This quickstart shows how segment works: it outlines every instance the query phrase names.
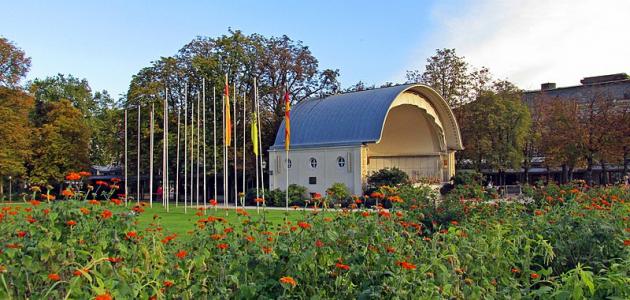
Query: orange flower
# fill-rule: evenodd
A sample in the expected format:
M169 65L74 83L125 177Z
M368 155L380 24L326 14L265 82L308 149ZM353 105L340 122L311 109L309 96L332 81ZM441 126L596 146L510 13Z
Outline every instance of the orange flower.
M107 210L105 210L101 213L101 217L104 219L108 219L112 217L113 213L109 210L105 209Z
M214 240L220 240L224 238L225 236L226 235L218 234L212 234L210 237Z
M217 206L218 203L217 200L213 199L212 198L209 202L210 205L213 206Z
M254 240L256 239L252 236L248 236L246 237L247 241L252 242L256 241Z
M111 300L113 299L111 295L108 293L104 293L106 294L101 294L96 296L95 299L96 300Z
M48 274L48 279L50 279L52 281L57 281L61 280L61 278L58 274L54 273L50 273L52 274Z
M398 265L405 269L410 270L415 270L416 268L417 267L413 264L405 261L399 261L401 262L397 262L397 266Z
M370 195L371 198L375 198L380 199L384 198L384 195L382 193L378 192L372 192Z
M62 195L66 197L71 197L75 194L69 189L66 189L62 191Z
M229 245L225 243L220 243L222 244L218 244L217 247L218 248L222 250L225 250L229 248Z
M138 235L136 231L131 231L126 233L126 238L129 239L138 238Z
M233 228L229 227L230 228L225 228L224 231L224 233L227 233L225 234L233 232L234 230Z
M367 217L371 214L367 211L363 211L365 212L362 212L362 216L365 217Z
M309 223L305 222L298 222L298 226L302 228L303 229L308 229L312 226Z
M630 246L630 240L626 239L625 241L624 239L624 246Z
M540 278L540 275L536 273L533 273L530 275L531 279L536 279Z
M123 261L123 258L121 257L109 257L108 260L109 262L114 263L118 263Z
M515 274L520 273L520 270L517 268L513 268L512 267L511 272Z
M121 179L119 178L112 178L111 181L113 183L117 183L121 182Z
M450 222L452 225L457 226L458 224L459 223L455 220L454 220Z
M86 215L90 214L90 210L84 207L80 208L80 211L85 215Z
M85 273L89 272L89 269L76 269L73 273L73 275L79 277L77 276L81 276L84 272Z
M543 215L543 211L539 210L535 210L535 212L534 212L536 216L538 216Z
M77 222L73 220L70 220L66 222L67 225L73 227L71 226L75 226L77 223Z
M262 247L262 251L267 254L271 253L272 252L272 248L270 247Z
M294 287L298 284L297 283L293 278L289 276L285 276L285 277L280 278L280 280L279 280L281 283L288 284Z
M37 200L31 200L30 203L32 206L37 206L41 204L41 202Z
M404 201L398 196L392 196L388 197L388 200L392 202L393 203L403 203Z
M78 174L83 177L87 177L91 176L91 173L86 171L81 171L83 172L79 172Z
M107 187L110 185L107 182L99 180L100 181L96 181L95 184L100 186Z
M173 286L175 284L171 281L166 280L166 281L163 282L163 285L168 288Z
M92 205L99 205L99 201L95 200L89 200L88 203Z
M81 177L80 173L72 172L71 172L67 175L66 176L66 180L73 181L77 181L81 179Z
M186 257L187 253L187 252L183 250L180 250L175 254L178 258L183 259Z
M350 267L349 265L346 265L342 263L337 262L339 263L336 263L336 267L339 269L347 271L351 268Z
M114 199L109 200L114 204L116 205L120 205L122 204L122 200L113 198Z
M317 240L315 243L315 246L318 247L323 247L324 245L324 244L321 240Z

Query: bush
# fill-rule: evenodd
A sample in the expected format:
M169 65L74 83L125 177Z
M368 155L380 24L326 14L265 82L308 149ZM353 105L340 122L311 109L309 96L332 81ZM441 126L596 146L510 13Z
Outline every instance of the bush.
M333 205L336 204L340 204L346 206L348 201L350 198L350 192L348 188L345 184L341 183L334 183L331 187L326 190L327 195L329 196L332 201L333 199Z
M409 178L407 174L403 171L395 167L391 169L388 168L382 169L370 175L367 179L368 186L373 189L378 188L382 186L398 186L409 182Z
M295 205L300 206L304 206L306 200L309 199L307 195L307 188L296 184L289 184L289 205L291 206ZM286 195L284 190L276 189L265 193L267 206L285 207L286 203Z
M467 171L463 172L461 171L456 173L456 174L452 179L454 183L454 185L481 185L483 181L483 176L481 173L474 171Z

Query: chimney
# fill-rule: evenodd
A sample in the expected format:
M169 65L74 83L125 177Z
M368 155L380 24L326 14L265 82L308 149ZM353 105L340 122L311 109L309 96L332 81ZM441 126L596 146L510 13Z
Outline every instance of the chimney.
M556 83L542 83L541 86L541 90L548 90L555 89L556 87Z

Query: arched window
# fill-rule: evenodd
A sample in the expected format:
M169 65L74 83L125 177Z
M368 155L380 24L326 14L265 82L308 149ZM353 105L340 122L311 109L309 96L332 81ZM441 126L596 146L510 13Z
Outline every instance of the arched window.
M310 166L313 168L316 168L317 166L317 160L315 158L311 157L309 161L310 162Z
M337 163L340 168L341 168L345 167L346 163L345 158L344 158L340 156L337 159Z

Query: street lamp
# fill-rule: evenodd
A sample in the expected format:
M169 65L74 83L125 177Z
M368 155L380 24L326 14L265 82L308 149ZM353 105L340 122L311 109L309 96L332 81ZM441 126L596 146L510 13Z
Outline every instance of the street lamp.
M9 202L12 202L12 176L7 177L9 178Z

